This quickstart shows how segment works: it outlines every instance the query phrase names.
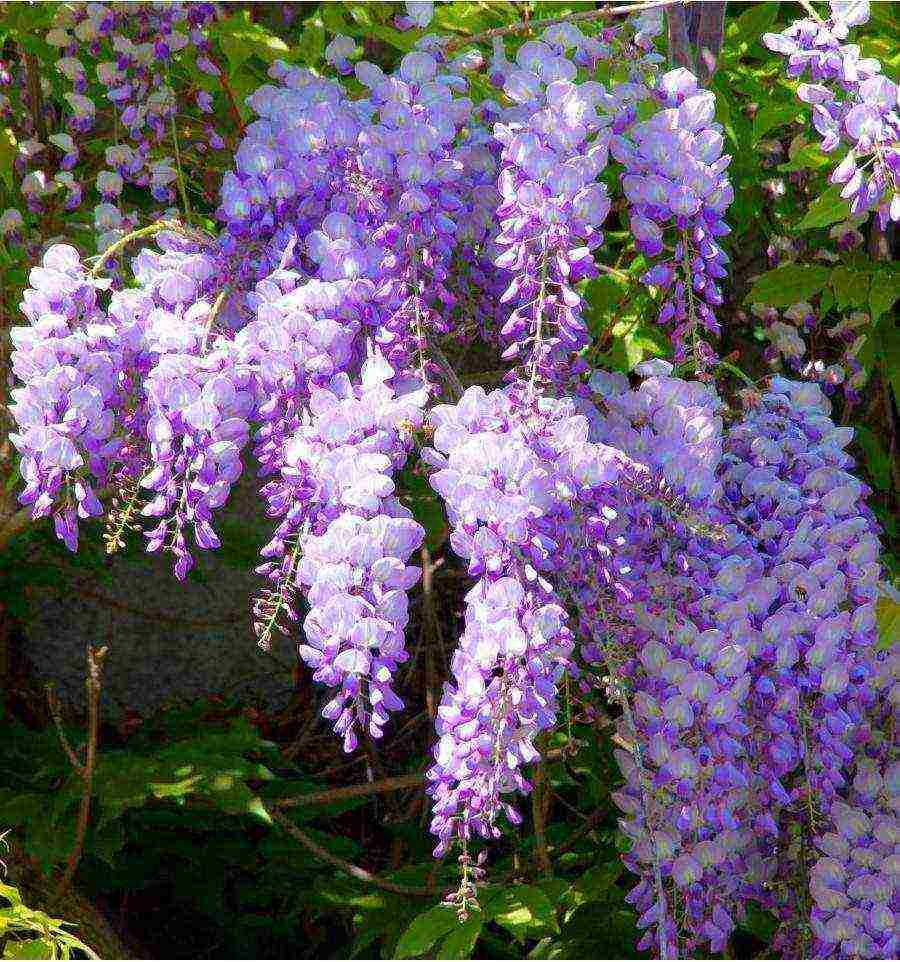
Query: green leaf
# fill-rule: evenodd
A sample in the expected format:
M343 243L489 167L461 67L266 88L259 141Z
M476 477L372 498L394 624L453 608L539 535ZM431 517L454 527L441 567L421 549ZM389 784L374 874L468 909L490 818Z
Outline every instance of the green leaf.
M855 431L855 439L864 454L864 459L870 479L877 490L888 491L891 485L891 471L890 458L876 435L869 429L863 426L856 426Z
M900 605L891 598L883 597L877 602L876 611L880 637L878 648L886 651L894 649L900 641Z
M767 2L763 3L755 3L735 20L731 21L727 26L726 35L729 41L743 42L748 45L756 42L774 23L778 15L779 4L775 2Z
M822 228L847 218L850 213L850 206L848 201L841 198L840 193L843 185L832 185L810 205L805 215L794 229L800 231Z
M14 906L22 904L22 898L17 888L8 884L0 882L0 896Z
M321 64L324 57L325 41L326 34L323 19L318 15L305 21L303 31L297 44L297 51L301 59L311 68L315 67Z
M890 385L897 403L900 404L900 327L892 315L882 315L874 326L873 336L867 342L872 348L879 365L882 375Z
M13 191L15 179L14 172L14 162L16 158L16 150L17 140L12 129L8 127L0 127L0 177L6 185L9 191Z
M323 23L326 30L334 34L348 34L353 35L354 29L344 18L341 9L341 4L335 3L325 3L320 5L320 14Z
M43 937L24 941L12 941L7 944L4 950L4 958L11 959L51 959L55 957L54 945L52 940L48 937Z
M622 862L618 859L589 869L572 884L562 897L562 902L569 908L576 908L583 904L593 901L602 901L608 898L623 870Z
M839 266L833 270L831 277L831 284L838 307L843 308L848 307L865 308L868 303L869 296L870 274L852 270L844 266Z
M90 842L90 851L98 858L102 860L111 867L115 867L116 860L126 843L125 831L122 820L109 822L96 829Z
M390 26L373 22L367 29L367 33L400 51L404 53L411 51L414 47L416 42L422 34L421 30L402 31Z
M869 308L873 321L892 308L893 304L900 298L900 272L887 270L880 270L873 273L869 298Z
M424 476L408 469L401 474L401 500L412 512L415 519L425 529L427 546L432 552L437 551L446 540L448 530L441 501Z
M46 797L36 792L17 792L11 789L0 789L0 826L6 829L27 823L32 820L46 815Z
M631 285L628 280L617 275L604 274L586 283L584 290L584 297L588 307L588 318L591 329L597 332L602 331L605 327L609 317L621 303L627 295Z
M20 41L30 35L38 36L43 34L50 27L56 13L56 9L53 4L27 4L23 3L12 6L4 11L2 27L11 34L17 34Z
M831 268L814 265L802 265L790 263L781 265L757 278L745 299L746 304L760 303L775 307L789 306L798 302L806 300L826 287L831 275Z
M460 924L445 937L437 950L436 957L442 959L469 959L482 930L484 918L480 911L472 914L464 923Z
M459 924L456 909L450 906L437 905L418 915L409 925L398 942L394 957L400 959L421 957L434 945L436 941L452 932Z
M536 886L526 885L519 885L498 892L491 901L485 905L485 913L490 914L497 923L505 928L518 940L545 935L549 932L558 933L559 929L553 904L541 889Z
M804 144L789 152L789 162L778 166L779 172L790 172L811 169L819 169L835 164L834 156L823 153L818 144Z
M365 28L367 32L374 24L374 22L366 5L360 4L355 4L349 7L349 12L354 21L361 27Z
M249 12L245 10L214 23L209 29L210 38L217 42L225 54L229 64L230 75L234 75L243 64L253 56L257 57L270 64L278 59L291 59L291 50L282 39L271 33L263 25L251 21Z
M794 104L766 104L761 107L754 118L753 125L752 142L756 143L772 129L793 122L798 114L798 107Z
M771 912L761 910L755 907L751 903L748 907L747 917L740 923L740 927L748 931L765 944L770 942L778 927L778 921Z

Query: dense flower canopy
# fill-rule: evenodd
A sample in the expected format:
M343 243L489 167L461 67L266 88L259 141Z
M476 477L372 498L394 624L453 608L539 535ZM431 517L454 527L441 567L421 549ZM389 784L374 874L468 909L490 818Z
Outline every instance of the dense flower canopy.
M254 111L221 186L215 237L168 217L130 264L133 286L87 266L73 246L52 245L33 270L21 305L27 324L13 329L14 406L24 502L75 551L82 519L103 515L102 491L118 494L107 538L114 549L126 527L141 526L148 550L170 552L176 577L185 578L198 551L217 549L216 516L247 464L254 465L272 532L257 569L265 582L252 616L261 643L300 620L299 655L330 692L323 712L351 752L362 737L380 738L402 705L396 682L424 530L397 496L398 472L416 462L446 506L451 545L473 579L465 595L465 624L437 712L433 763L427 772L437 856L518 822L515 797L530 792L529 767L541 758L543 733L556 727L562 678L600 689L616 707L622 788L616 792L646 947L664 956L720 950L752 901L777 911L783 954L812 954L875 958L896 956L900 767L889 740L897 698L898 655L877 651L874 606L880 586L879 531L846 449L853 432L832 422L829 399L817 383L776 377L735 412L709 377L729 260L722 246L734 193L714 96L685 68L665 69L653 45L662 17L653 11L590 35L567 22L492 58L452 54L443 38L426 35L389 75L338 35L325 51L336 78L280 62L248 100ZM765 40L798 78L826 150L850 146L833 175L856 212L899 220L897 88L846 39L868 5L834 3L828 23L804 20ZM176 199L174 170L148 158L169 117L165 88L149 96L148 36L156 59L192 42L203 70L215 73L197 26L216 15L211 4L176 5L139 20L137 42L120 35L120 61L101 65L110 96L134 144L117 146L99 186L98 231L124 228L105 208L127 182L144 184L162 205ZM641 281L661 294L659 322L671 329L675 361L645 364L636 383L591 364L582 282L601 271L604 223L616 202L648 264ZM472 323L508 364L503 388L460 390L435 341ZM93 116L68 28L57 35L61 72L72 80L70 132L53 140L72 169ZM126 28L94 3L69 27L83 43ZM474 96L469 75L486 66L495 99ZM590 78L598 62L616 62L618 79L606 85ZM428 24L431 4L408 4L407 26ZM807 877L811 908L796 893L798 858Z

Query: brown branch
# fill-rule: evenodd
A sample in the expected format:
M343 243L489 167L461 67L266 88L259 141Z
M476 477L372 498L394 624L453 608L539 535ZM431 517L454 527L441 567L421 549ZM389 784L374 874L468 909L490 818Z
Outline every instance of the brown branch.
M686 12L683 6L671 6L666 13L668 37L669 61L671 67L681 67L696 73L693 49L689 36Z
M879 366L879 378L888 434L888 447L892 488L891 495L895 506L900 500L900 453L898 453L898 429L894 409L894 400L900 407L900 396L892 400L892 389L888 376L887 365L882 357ZM877 262L891 261L891 245L886 231L881 229L876 219L872 224L868 243L869 253L872 259Z
M107 651L107 647L95 648L88 645L86 684L88 703L88 726L85 764L80 773L84 783L77 825L75 843L69 856L67 866L54 895L54 901L58 901L66 892L71 882L82 854L88 824L99 727L100 711L99 705L102 686L102 670Z
M429 717L434 719L437 711L436 685L436 675L434 655L434 646L442 646L440 622L436 611L433 592L434 573L440 562L433 564L429 548L424 543L421 549L422 577L421 643L424 649L426 692L426 705Z
M583 22L609 18L620 15L627 15L649 9L685 5L692 0L647 0L647 2L639 2L572 13L555 17L532 21L524 20L506 26L494 28L466 37L455 39L443 48L447 54L462 47L489 42L496 38L501 38L519 33L537 31L556 24L567 22Z
M436 886L418 887L403 885L383 878L332 853L317 842L277 810L268 812L273 820L295 840L320 859L338 868L357 880L395 894L425 898L436 896L440 891Z
M23 50L23 57L26 69L26 79L29 103L37 138L42 142L46 142L48 133L43 108L43 99L40 80L40 68L37 55Z
M536 855L539 872L546 877L552 874L552 868L547 845L546 832L546 810L544 800L544 796L547 791L547 782L545 766L542 760L537 765L534 772L532 796L532 809L535 838Z
M54 692L52 685L48 684L45 689L50 713L55 725L61 745L70 762L74 771L84 778L84 767L79 760L66 735L63 726L59 702Z
M294 797L275 800L271 803L276 809L322 804L413 788L421 786L424 778L424 772L390 777L382 780L321 790ZM543 757L546 763L566 758L576 753L578 749L578 744L570 744L546 752Z
M462 397L465 390L457 374L449 360L437 344L432 339L428 339L428 348L434 360L438 363L445 375L445 378L450 389L456 400Z
M424 772L410 775L396 776L378 781L327 789L299 796L273 801L273 806L278 809L310 805L324 804L372 795L404 790L422 785Z
M244 123L232 88L227 78L227 75L220 62L208 50L207 57L219 70L219 79L226 94L228 100L231 113L237 127L240 136L243 136L245 129Z
M699 70L699 80L704 85L708 83L716 71L717 61L722 48L724 37L726 2L705 2L700 6L697 42L697 51Z
M608 807L604 805L595 809L593 813L585 819L583 823L574 831L562 845L554 849L553 854L557 856L564 854L572 849L577 842L591 831L602 819L608 811Z

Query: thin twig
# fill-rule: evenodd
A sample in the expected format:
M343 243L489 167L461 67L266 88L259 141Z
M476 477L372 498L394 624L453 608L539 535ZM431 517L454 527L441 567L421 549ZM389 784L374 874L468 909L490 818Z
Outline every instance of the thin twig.
M422 577L421 643L424 650L426 685L426 705L429 716L433 719L437 713L436 692L436 676L434 656L434 646L442 646L440 624L435 607L433 592L433 580L434 572L438 565L432 562L431 553L426 544L421 547Z
M98 257L90 272L90 277L96 277L103 269L107 262L132 241L141 238L154 235L164 230L183 230L182 226L178 221L161 219L145 227L131 232L119 238L102 253Z
M55 725L61 745L70 762L74 771L84 778L84 767L79 760L66 735L63 726L59 702L51 685L49 683L46 687L46 694L50 713Z
M797 0L800 4L810 15L817 23L821 25L825 22L808 0Z
M631 275L628 273L609 266L602 263L597 263L596 266L601 272L610 276L615 277L627 283L631 283L632 279Z
M272 809L269 813L273 820L293 838L320 859L340 869L352 877L367 884L395 894L425 898L432 897L441 891L435 886L419 887L403 885L380 877L332 853L317 842L277 810Z
M457 374L449 360L433 339L428 338L428 347L432 356L442 369L445 375L448 385L456 400L462 397L465 390Z
M627 15L649 9L689 4L692 0L648 0L648 2L639 2L592 10L580 11L555 17L532 21L522 20L506 26L494 28L466 37L455 39L444 47L444 51L448 53L463 47L491 41L495 38L501 38L523 32L536 32L556 24L567 22L583 22L608 18L620 15Z
M377 781L322 790L291 798L279 799L271 804L278 809L302 806L324 804L377 794L380 794L417 787L423 783L423 772L410 775L396 776Z
M578 841L586 835L601 821L608 811L608 807L606 805L596 808L584 821L567 839L563 844L553 850L554 856L559 856L566 853L571 850Z
M192 213L190 204L186 189L185 175L182 163L181 152L177 130L177 126L174 114L170 115L170 124L177 176L177 180L185 217L188 225L190 226L192 222Z
M74 846L69 856L66 868L54 895L54 901L58 901L69 887L82 854L88 824L99 727L103 664L108 650L106 647L95 648L88 645L87 652L87 664L86 683L88 706L88 726L85 764L80 774L84 782L80 806Z
M219 79L228 99L231 112L234 119L240 135L243 136L245 129L243 120L233 90L221 65L211 52L207 52L207 57L219 71Z
M204 331L201 349L202 353L206 353L209 338L213 324L217 317L230 292L229 288L226 284L216 298L204 323Z
M332 788L288 798L279 799L272 802L273 807L278 809L321 804L418 787L424 783L424 770L417 773L390 777L382 780ZM579 746L574 742L546 752L543 757L545 762L552 762L566 758L576 753Z

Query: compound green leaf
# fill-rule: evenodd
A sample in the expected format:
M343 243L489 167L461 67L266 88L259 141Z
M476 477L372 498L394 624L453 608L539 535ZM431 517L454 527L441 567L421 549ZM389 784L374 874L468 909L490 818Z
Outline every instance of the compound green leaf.
M807 299L821 291L827 284L831 275L831 268L815 265L783 264L757 278L745 299L746 304L760 303L775 307L785 307Z

